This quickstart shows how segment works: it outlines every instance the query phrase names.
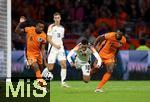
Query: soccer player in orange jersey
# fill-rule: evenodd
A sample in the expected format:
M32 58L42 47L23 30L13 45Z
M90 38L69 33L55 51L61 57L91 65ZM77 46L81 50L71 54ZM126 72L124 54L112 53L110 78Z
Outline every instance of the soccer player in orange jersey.
M105 34L101 36L98 36L94 44L94 46L98 51L103 63L105 68L106 68L106 72L103 76L102 80L99 83L95 91L96 92L103 92L103 90L101 89L105 83L109 80L112 74L113 70L115 66L116 60L116 55L120 47L125 43L126 43L126 38L124 37L122 32L118 31L116 32L110 32Z
M22 28L21 29L20 25L27 20L26 19L24 16L21 16L20 19L20 21L15 30L18 34L25 32L26 34L27 43L26 41L27 45L26 46L26 56L28 65L30 65L34 70L36 74L36 76L39 82L43 83L45 81L42 78L40 69L42 68L42 56L44 59L45 65L46 63L45 49L46 39L46 35L43 30L44 30L44 23L41 21L38 22L34 28L34 26Z

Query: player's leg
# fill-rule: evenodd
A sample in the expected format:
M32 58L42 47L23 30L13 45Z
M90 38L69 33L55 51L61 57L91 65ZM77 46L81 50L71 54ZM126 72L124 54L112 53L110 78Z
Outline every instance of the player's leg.
M49 71L52 71L54 68L54 63L48 63L47 66L47 68L45 68Z
M33 62L31 66L35 72L37 79L42 79L41 71L40 70L39 66L37 62Z
M87 83L90 81L90 69L91 69L89 64L88 63L86 64L81 66L82 71L83 75L83 80L86 84Z
M86 84L87 83L90 81L90 75L83 75L83 80Z
M46 77L48 74L46 73L51 73L52 69L53 71L55 60L56 62L57 51L54 51L52 48L51 51L48 55L48 59L47 57L48 63L46 67L42 72L42 76L46 78Z
M106 72L103 76L102 80L100 81L96 89L98 90L102 88L104 85L110 78L112 74L113 70L115 66L115 62L109 62L111 63L107 63L105 64Z
M44 68L43 63L42 56L40 54L38 58L37 56L37 62L39 66L40 71L42 72Z
M66 83L66 81L65 83L67 73L66 60L62 60L60 61L61 69L61 74L60 72L61 80L61 85L64 87L69 87Z
M39 66L37 62L37 59L33 58L29 57L31 58L27 58L27 61L28 63L35 72L37 79L42 78L41 76L41 72L39 68Z
M66 83L65 81L67 73L66 59L65 53L64 50L60 52L59 51L58 58L59 63L60 61L61 71L60 75L61 77L61 85L64 87L69 87Z
M47 90L46 85L47 85L45 81L42 77L42 76L39 65L37 62L33 62L31 66L34 70L36 75L38 84L43 88L43 91L47 93Z
M54 67L54 63L56 62L57 54L58 56L58 51L57 51L53 49L51 49L51 51L48 55L48 59L47 57L48 61L48 65L47 66L49 71L52 71Z
M41 72L40 69L37 59L33 57L28 57L27 60L29 64L34 71L37 79L41 86L45 86L42 84L45 82L42 78Z
M105 83L109 80L112 74L114 67L115 63L114 65L114 62L110 63L105 64L106 69L106 73L104 74L102 79L100 83L99 83L97 88L102 88Z
M50 64L50 62L45 69L44 67L44 70L42 71L42 75L46 80L50 80L49 74L52 74L53 75L51 72L54 66L54 64Z

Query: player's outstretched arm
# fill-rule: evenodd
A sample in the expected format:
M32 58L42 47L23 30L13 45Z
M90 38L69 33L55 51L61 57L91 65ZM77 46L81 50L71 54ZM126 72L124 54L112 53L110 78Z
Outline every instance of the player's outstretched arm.
M105 39L105 37L103 36L98 36L95 42L94 43L94 48L97 48L97 45L101 44Z
M21 16L20 19L20 21L17 26L15 30L16 33L20 34L20 33L24 32L24 29L22 29L21 30L20 25L27 20L26 19L24 16Z
M72 60L71 57L75 54L74 49L72 49L67 56L67 59L71 66L74 67L75 67L75 65Z
M98 61L97 65L98 69L101 65L102 61L98 53L94 48L95 47L91 47L91 49L93 53L93 54L97 60Z

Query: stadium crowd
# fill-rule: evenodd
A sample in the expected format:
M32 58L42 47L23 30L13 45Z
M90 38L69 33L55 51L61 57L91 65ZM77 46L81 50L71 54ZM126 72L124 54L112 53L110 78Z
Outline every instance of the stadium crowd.
M93 43L93 42L97 36L105 33L109 31L115 31L119 29L123 31L127 39L127 43L122 47L122 50L126 50L130 49L133 50L140 46L140 43L141 39L147 40L146 41L146 45L150 47L150 0L22 0L12 0L12 50L22 50L24 49L26 40L25 39L25 34L23 35L17 35L14 30L18 22L18 18L22 15L35 20L40 20L38 19L45 21L46 25L48 26L53 20L53 15L56 11L61 13L62 15L62 22L64 26L66 31L65 34L64 44L66 48L70 50L70 49L74 47L76 43L80 42L83 38L89 38L91 43Z

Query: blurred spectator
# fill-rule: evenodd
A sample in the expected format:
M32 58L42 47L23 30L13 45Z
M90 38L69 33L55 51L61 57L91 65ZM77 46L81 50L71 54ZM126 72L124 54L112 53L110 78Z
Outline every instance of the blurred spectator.
M149 7L145 12L145 14L144 14L144 20L145 20L145 22L150 22L150 6ZM150 5L150 4L149 4Z
M148 29L149 29L146 24L147 23L143 22L140 18L136 24L135 29L135 35L136 33L139 39L141 39L144 34L146 38L148 37L148 33L149 33Z
M84 9L82 3L83 2L75 1L75 3L70 10L70 17L73 24L72 27L73 25L73 32L81 32L83 28L82 22L84 18Z
M79 43L84 39L88 39L89 43L93 44L93 43L96 39L91 33L91 31L88 27L84 32L83 36L81 36L77 41L77 45Z
M20 36L15 34L14 30L13 30L15 25L16 26L15 22L18 21L18 17L22 16L22 15L32 19L39 20L40 19L45 21L46 25L49 25L53 20L53 16L54 12L60 12L62 15L62 22L66 29L66 35L71 36L70 34L79 36L83 37L83 30L87 28L90 29L90 34L91 32L92 36L96 37L100 34L106 33L106 32L110 31L114 31L117 29L124 29L124 32L129 39L129 43L130 45L134 45L133 48L135 48L139 46L139 39L138 41L139 37L141 39L145 34L144 38L146 39L150 39L150 0L22 0L12 0L12 40L14 47L18 47L15 49L21 49L24 47L20 46L21 47L15 45L15 43L19 43L24 46L25 40L24 42L25 36ZM15 38L16 39L21 42L16 42Z
M136 47L136 50L150 50L150 49L147 45L146 47L146 43L145 39L141 39L140 41L140 45L137 49Z
M53 0L46 0L45 3L45 7L44 18L45 22L52 22L53 20L53 15L56 11L57 13L57 7L56 9L55 1Z
M126 12L125 13L125 9L124 6L120 5L118 8L118 13L117 17L118 15L117 19L117 23L118 25L116 26L124 26L126 24L127 20L128 17L126 16L128 16Z
M108 32L111 28L110 20L111 14L110 10L105 6L102 6L100 9L99 14L99 18L97 18L95 24L99 34L102 34Z
M126 7L125 7L128 14L129 14L131 21L136 21L137 18L141 16L141 14L138 2L136 1L138 0L127 0L126 5Z

